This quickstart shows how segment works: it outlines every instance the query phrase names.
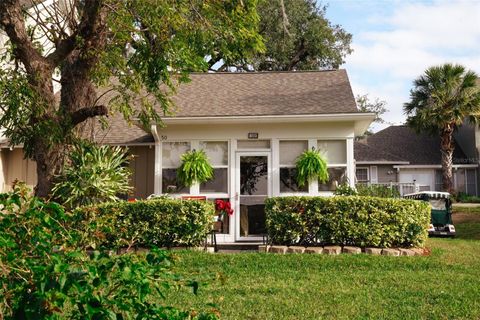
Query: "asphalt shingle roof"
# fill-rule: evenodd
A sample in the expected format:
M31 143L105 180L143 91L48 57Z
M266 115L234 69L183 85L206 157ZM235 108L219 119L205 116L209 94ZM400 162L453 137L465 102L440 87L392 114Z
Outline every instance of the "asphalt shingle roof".
M191 82L180 85L173 99L175 106L173 117L241 116L291 115L314 114L358 113L346 70L334 70L332 71L282 72L235 73L195 73L190 76ZM129 125L121 116L116 115L106 119L111 126L105 131L96 129L95 139L100 142L108 144L118 144L145 143L154 142L151 134L136 126Z
M436 165L441 164L440 139L438 136L432 136L427 134L417 133L409 127L405 126L390 126L366 138L366 141L357 142L354 149L356 161L398 161L396 159L403 161L408 161L410 165L416 164L419 165ZM453 162L459 164L464 164L471 163L464 153L460 146L456 143L453 158Z
M180 86L177 94L173 99L178 108L174 116L180 117L275 115L327 114L336 113L354 113L358 112L347 74L345 70L333 70L331 71L282 72L230 73L197 73L191 75L191 82Z

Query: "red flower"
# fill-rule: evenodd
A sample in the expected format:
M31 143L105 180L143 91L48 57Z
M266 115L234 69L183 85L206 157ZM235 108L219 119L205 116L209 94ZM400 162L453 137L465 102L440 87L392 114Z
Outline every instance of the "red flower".
M227 200L218 199L216 200L215 201L215 208L218 212L219 210L221 214L225 214L231 215L233 214L233 210L231 207L231 203Z
M217 199L215 202L215 206L216 210L221 211L223 211L225 208L225 201L221 199Z

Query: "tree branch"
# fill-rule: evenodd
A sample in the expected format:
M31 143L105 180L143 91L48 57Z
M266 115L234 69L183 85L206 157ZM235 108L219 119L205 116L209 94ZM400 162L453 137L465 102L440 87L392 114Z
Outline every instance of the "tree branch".
M56 50L47 56L47 60L54 66L58 66L76 47L77 41L77 36L88 42L88 40L96 35L96 30L98 27L99 22L98 18L101 13L102 1L100 0L85 0L84 9L77 30L74 30L70 36L59 41L56 46ZM72 10L76 10L73 7Z
M108 108L104 105L96 105L98 106L89 107L85 107L80 109L76 111L71 114L71 121L73 126L75 126L81 123L89 118L92 118L98 116L104 116L108 115Z
M28 36L26 29L21 6L19 0L2 0L0 3L0 26L7 34L14 47L15 56L24 64L26 69L29 74L35 74L40 66L46 62L38 50L36 50Z

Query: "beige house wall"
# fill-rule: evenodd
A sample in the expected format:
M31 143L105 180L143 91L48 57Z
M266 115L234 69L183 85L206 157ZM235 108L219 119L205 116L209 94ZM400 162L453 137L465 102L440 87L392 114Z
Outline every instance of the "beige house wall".
M7 192L12 189L12 185L15 180L26 182L29 187L33 189L37 183L36 172L36 163L31 160L24 159L23 149L19 148L11 149L1 149L0 154L0 192ZM153 193L154 185L154 154L155 150L153 146L137 146L128 148L134 157L130 164L132 171L131 184L134 188L132 197L139 198L144 198Z
M0 180L2 192L11 191L13 182L16 180L25 182L29 187L33 189L37 183L36 172L36 164L34 161L24 158L23 148L14 148L13 150L7 149L1 149L0 154L1 162L1 169Z
M131 195L135 198L145 198L154 193L154 174L155 150L154 146L137 146L129 148L131 154L133 155L133 159L130 163L130 167L132 171L131 184L134 188L133 195Z

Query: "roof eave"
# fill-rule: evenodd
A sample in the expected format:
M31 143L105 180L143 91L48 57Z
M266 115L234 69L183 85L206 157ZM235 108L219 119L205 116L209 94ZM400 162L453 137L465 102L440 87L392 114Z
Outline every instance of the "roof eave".
M355 122L356 135L357 133L357 129L363 133L368 127L375 117L375 113L339 113L337 114L312 114L290 115L266 115L244 116L239 115L225 116L209 116L187 117L166 117L161 120L166 124L182 124L221 123L229 124L236 123L249 123L253 122L258 123L294 123L317 122L340 121L351 121Z

